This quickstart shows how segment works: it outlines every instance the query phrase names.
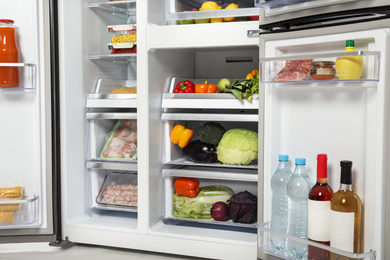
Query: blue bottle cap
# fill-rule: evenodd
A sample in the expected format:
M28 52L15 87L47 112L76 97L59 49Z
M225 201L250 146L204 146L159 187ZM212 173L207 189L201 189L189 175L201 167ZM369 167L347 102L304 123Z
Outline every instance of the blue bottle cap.
M295 160L295 164L298 165L305 165L306 163L306 159L304 158L296 158Z
M289 157L288 155L279 155L279 161L288 161Z

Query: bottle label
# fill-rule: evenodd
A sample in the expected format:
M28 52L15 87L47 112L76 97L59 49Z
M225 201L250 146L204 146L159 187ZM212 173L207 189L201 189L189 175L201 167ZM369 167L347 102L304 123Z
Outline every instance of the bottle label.
M308 238L312 240L323 242L330 241L330 201L324 201L308 200Z
M354 248L354 218L355 212L340 212L331 210L330 227L330 246L341 249L346 251L353 252Z

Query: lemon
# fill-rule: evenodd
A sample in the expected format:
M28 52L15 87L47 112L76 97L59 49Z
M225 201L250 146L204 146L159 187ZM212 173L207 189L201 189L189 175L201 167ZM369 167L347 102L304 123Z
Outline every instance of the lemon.
M233 3L229 4L225 9L236 9L240 7L237 4ZM225 22L232 22L236 20L235 17L225 17L223 18Z
M220 23L224 21L223 18L211 18L210 21L210 23Z
M214 10L218 10L223 8L216 3L217 2L211 1L207 1L202 4L201 8L198 9L201 11Z

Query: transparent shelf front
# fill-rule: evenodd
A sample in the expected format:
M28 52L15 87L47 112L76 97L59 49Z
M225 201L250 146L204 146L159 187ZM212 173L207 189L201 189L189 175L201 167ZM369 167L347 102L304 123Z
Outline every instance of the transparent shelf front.
M302 55L260 59L260 65L261 69L260 81L264 83L290 84L299 83L325 83L330 84L344 82L344 83L353 82L377 82L379 79L379 70L380 52L370 51L355 51L351 52L334 53L311 55L310 57Z
M272 255L283 259L287 259L292 260L296 259L295 257L290 255L284 250L279 250L272 246L270 242L270 236L280 236L287 239L292 240L298 243L301 243L303 247L312 246L318 249L328 251L332 259L347 259L352 260L356 259L363 260L376 260L376 251L372 251L364 253L352 253L339 249L307 240L299 238L272 230L269 226L269 221L258 225L259 239L259 249L268 255ZM306 254L302 259L308 259Z
M36 90L36 65L28 63L0 63L0 74L1 82L0 87L0 91L9 91L32 90ZM4 75L9 75L6 79ZM8 83L3 83L6 81Z
M20 199L4 199L0 200L0 229L5 228L16 228L13 226L27 226L33 224L38 221L39 215L39 210L38 196L29 197L25 196Z
M269 9L286 7L290 7L294 5L304 4L307 6L316 7L341 3L352 1L358 1L356 0L306 0L255 0L255 6L259 8Z
M136 61L137 54L135 53L125 53L121 54L92 54L88 55L88 59L93 60L98 60L117 61L122 61L129 62Z
M92 8L98 8L114 13L121 13L128 16L136 14L135 10L136 0L123 0L119 1L115 1L97 2L91 2L87 3L87 7Z

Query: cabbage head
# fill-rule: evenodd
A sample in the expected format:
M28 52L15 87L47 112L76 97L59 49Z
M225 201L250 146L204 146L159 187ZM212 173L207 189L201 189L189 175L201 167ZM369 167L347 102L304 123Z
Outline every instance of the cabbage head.
M247 165L251 163L251 161L257 159L258 155L258 135L256 132L246 129L238 128L236 129L232 129L228 131L224 134L217 147L217 152L218 160L224 164L233 165Z

